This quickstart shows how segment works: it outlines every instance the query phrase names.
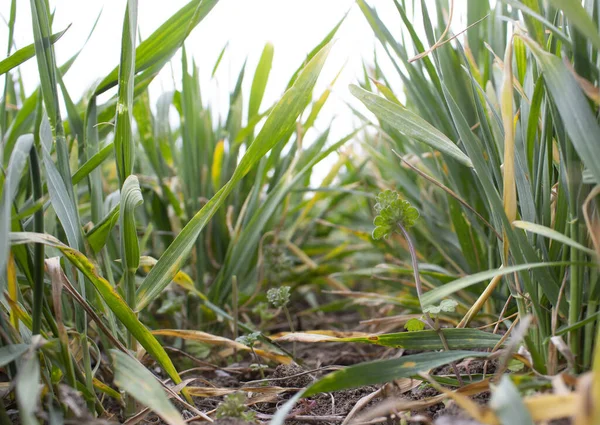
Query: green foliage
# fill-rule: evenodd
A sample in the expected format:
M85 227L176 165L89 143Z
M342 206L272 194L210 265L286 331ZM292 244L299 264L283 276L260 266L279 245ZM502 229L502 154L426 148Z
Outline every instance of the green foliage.
M224 418L235 418L251 422L255 422L255 412L248 409L245 404L246 402L246 396L241 392L237 392L225 396L222 402L217 406L216 413L217 419Z
M398 226L402 226L407 229L414 226L419 216L419 212L407 201L400 198L398 192L387 190L377 196L377 202L374 207L376 213L378 214L374 220L375 229L373 231L372 235L374 239L388 238L394 231L400 232Z
M555 370L567 359L551 356L550 338L556 325L567 330L569 350L575 355L577 371L590 369L595 331L598 326L598 243L590 244L590 236L597 233L598 207L598 163L591 159L598 156L598 144L591 142L600 136L597 120L599 109L595 60L598 54L600 18L595 12L598 2L564 1L528 1L468 2L468 46L456 40L447 43L453 33L436 43L448 24L443 4L422 2L422 9L412 7L406 2L394 2L399 14L380 19L373 1L359 0L358 4L393 67L384 69L379 56L365 62L365 76L359 87L352 85L349 90L374 116L375 135L365 132L363 145L372 161L365 169L368 192L387 186L402 187L402 198L420 212L420 222L413 232L422 277L434 268L444 277L427 277L427 286L419 299L425 311L440 315L452 300L469 310L460 322L461 326L493 320L487 313L505 311L523 318L531 314L535 319L523 341L538 371ZM385 265L378 269L390 276L390 263L403 263L407 249L373 244ZM392 212L379 213L372 238L387 237L397 229ZM377 199L383 209L400 198L390 193ZM401 39L396 39L387 22L406 28ZM403 93L394 90L393 81L401 80ZM436 46L425 54L427 46Z
M437 315L443 312L449 313L454 312L458 304L455 300L451 299L443 299L439 305L430 305L423 308L423 313L429 313L433 315Z
M425 326L425 324L422 320L415 318L411 318L413 319L408 320L404 326L405 329L409 332L413 332L420 331L424 330Z
M261 334L260 332L253 332L246 335L240 336L236 338L236 342L238 342L252 348L258 341Z
M34 44L17 50L13 36L18 2L11 1L7 58L0 63L4 84L0 109L1 170L0 175L0 281L2 288L3 344L8 379L15 382L23 423L36 423L35 410L49 417L48 406L63 413L68 420L79 420L56 389L67 387L82 394L89 412L82 412L91 420L105 413L105 394L121 399L116 386L126 391L124 416L136 413L134 399L147 402L142 393L151 389L152 409L170 423L181 423L180 414L173 412L161 386L145 387L142 363L128 354L143 349L145 365L154 362L175 386L182 382L177 369L185 364L168 352L153 330L188 326L232 338L228 330L231 322L248 334L245 341L251 347L257 342L256 324L241 321L256 304L247 303L257 289L261 236L278 233L281 251L266 249L270 283L286 278L295 283L307 277L290 274L292 261L283 247L293 237L301 256L312 243L329 239L313 225L318 212L307 210L301 223L294 224L306 202L296 193L310 186L314 167L351 140L351 135L331 142L328 127L312 128L332 88L328 86L322 94L313 92L339 24L309 54L290 77L289 88L271 106L263 103L276 50L267 43L255 70L241 69L224 116L200 96L212 87L201 87L197 63L211 58L193 58L182 48L181 81L151 104L148 86L181 47L192 30L206 17L219 0L190 0L145 40L138 39L137 0L128 0L123 20L121 45L103 47L121 51L120 62L79 100L69 94L70 69L80 51L63 64L57 64L53 46L65 32L52 31L53 12L45 0L31 0L31 22ZM36 55L40 86L27 98L19 66ZM52 355L28 355L25 373L20 360L34 333L52 342ZM179 347L183 353L207 358L210 346L194 341ZM233 275L237 278L237 296L244 315L231 317ZM331 257L311 278L323 279L337 259ZM211 83L220 86L222 53L216 60ZM266 304L256 311L263 323L273 317ZM44 382L44 403L36 396L24 399ZM186 387L177 392L181 402L193 402ZM116 349L112 365L100 361ZM246 94L244 78L252 78L251 90ZM296 233L284 236L281 231L293 225ZM5 407L0 400L0 424ZM316 143L300 143L315 137ZM319 210L330 201L316 204ZM296 242L296 235L308 240Z
M0 266L2 343L0 361L10 390L0 402L0 424L8 423L6 412L18 407L21 423L102 420L123 402L122 416L134 415L144 403L169 424L184 422L174 405L189 403L205 389L183 384L178 371L190 368L190 355L225 368L230 358L216 355L213 344L232 346L232 338L249 347L262 375L269 359L288 361L300 339L289 311L326 317L348 311L366 318L385 312L390 324L411 314L403 332L346 336L311 334L307 339L426 351L418 355L355 365L327 375L293 398L277 412L273 425L283 422L290 407L301 396L406 378L464 358L488 356L479 349L526 350L532 361L502 359L515 380L498 379L490 411L505 423L531 423L530 404L519 401L524 388L548 389L544 376L592 370L598 343L600 278L597 268L600 176L598 72L600 1L528 1L467 2L468 46L459 37L437 44L448 23L447 2L389 2L398 12L382 21L367 0L355 2L384 49L365 61L363 82L348 89L369 112L369 118L352 105L363 126L332 142L328 125L320 119L336 78L320 93L313 92L343 18L298 65L279 99L264 105L276 52L272 44L265 45L254 69L241 67L232 91L218 98L230 100L216 108L205 95L220 85L226 46L214 61L211 86L200 85L198 62L204 67L211 58L191 56L182 46L219 0L190 0L145 40L138 40L137 1L128 0L119 45L102 47L121 50L120 62L78 100L68 91L71 68L80 51L59 65L53 48L64 33L52 28L53 12L46 0L30 0L32 46L16 46L17 0L11 0L6 55L0 64L4 85L0 107ZM148 85L180 49L179 81L155 100L149 96ZM253 420L242 393L226 397L215 415ZM268 338L275 312L286 314L293 351ZM20 68L28 60L36 60L40 84L28 97ZM375 227L370 238L373 194L387 187L402 188L402 194L387 189L374 198ZM74 406L63 394L80 394L88 409ZM337 153L324 178L314 168ZM394 244L373 242L396 232L405 235ZM434 376L443 385L461 386L460 379ZM508 342L489 328L512 329ZM403 31L399 39L386 27L388 20ZM342 149L352 141L362 142L362 149ZM162 383L147 369L161 368ZM393 67L382 67L381 52ZM530 327L511 328L517 319ZM248 350L236 344L238 358ZM106 395L116 400L108 410Z
M141 403L151 408L165 421L171 425L182 425L185 423L181 415L166 395L161 385L155 376L135 359L124 353L113 349L112 354L115 370L115 384L121 389L129 394Z

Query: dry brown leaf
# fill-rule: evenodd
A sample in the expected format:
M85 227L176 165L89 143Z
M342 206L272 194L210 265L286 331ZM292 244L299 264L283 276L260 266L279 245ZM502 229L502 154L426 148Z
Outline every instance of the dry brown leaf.
M218 397L238 392L242 392L254 394L269 395L280 394L286 392L296 392L301 390L301 388L273 387L253 387L231 388L198 387L188 387L188 391L191 396L200 397Z
M245 345L230 339L199 331L188 330L164 329L162 330L155 330L151 332L154 335L177 337L184 339L197 341L211 345L219 345L228 347L240 351L250 351L250 348ZM287 356L262 349L254 348L254 352L261 357L284 364L291 364L292 359Z
M359 338L368 337L372 334L361 332L345 332L322 330L310 330L312 331L298 332L282 332L271 336L271 339L278 342L302 342L306 343L329 342L342 342L341 340L345 338Z

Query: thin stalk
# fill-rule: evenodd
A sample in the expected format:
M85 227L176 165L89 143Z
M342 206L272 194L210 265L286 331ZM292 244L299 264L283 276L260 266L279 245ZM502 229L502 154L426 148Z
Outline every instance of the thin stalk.
M583 369L588 370L591 366L593 355L594 332L595 326L598 326L598 320L595 320L585 326L584 331L583 365ZM596 293L598 282L600 284L597 269L592 269L589 276L590 286L589 293L592 294ZM598 300L593 297L589 297L587 307L586 318L589 318L593 316L597 313L598 305Z
M135 270L127 269L125 272L125 289L126 301L128 305L132 308L134 308L136 300ZM128 329L127 334L127 348L135 352L136 350L136 340L132 333Z
M582 306L583 280L582 267L576 264L581 260L581 253L578 249L571 248L570 253L570 260L575 264L571 266L571 273L569 297L570 298L569 307L568 324L571 326L578 322L580 317ZM569 345L575 359L577 360L574 366L576 373L579 369L578 365L580 362L580 330L575 330L569 334ZM573 220L570 226L571 236L574 240L579 241L579 233L580 235L578 220Z
M260 372L261 378L263 381L265 378L264 371L263 371L261 362L259 358L254 349L253 345L250 345L250 348L252 352Z
M102 262L104 267L105 275L108 280L113 287L115 287L114 278L112 271L110 259L108 251L106 246L102 248L101 254ZM109 325L113 335L118 335L116 322L114 314L112 310L111 310L104 304L103 306L108 318ZM101 299L100 302L105 303Z
M232 278L232 293L233 315L233 337L235 341L238 338L239 334L239 307L237 277L235 274ZM234 357L237 362L237 348L234 347Z
M446 351L450 351L447 341L438 324L435 323L428 312L424 312L423 306L421 301L423 292L421 283L416 250L409 234L402 223L398 222L397 225L401 231L406 241L410 253L418 299L426 322L438 335ZM455 362L451 363L453 371L461 385L463 385L463 381L457 369Z
M287 319L290 330L292 333L295 332L292 319L288 308L284 304L283 309ZM292 350L292 355L295 360L296 354L296 343L294 340Z
M525 333L524 339L526 347L531 354L534 367L539 373L546 374L547 372L546 362L543 354L539 351L538 347L535 343L532 336L532 332L527 332L529 333ZM519 294L514 294L513 296L516 302L519 315L521 319L527 317L527 307L525 302L525 298Z
M43 285L44 271L44 257L45 249L43 244L34 244L34 274L33 309L33 316L32 331L33 335L40 334L41 328L42 314L44 299L44 289ZM43 197L40 166L36 148L34 144L30 150L31 174L33 189L33 197L36 202ZM43 209L40 209L34 213L34 231L38 233L44 233L44 226Z

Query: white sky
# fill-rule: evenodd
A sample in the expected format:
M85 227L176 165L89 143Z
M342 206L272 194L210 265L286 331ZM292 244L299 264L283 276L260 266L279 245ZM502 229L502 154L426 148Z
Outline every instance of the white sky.
M229 94L234 84L243 61L248 58L245 85L246 100L256 64L266 42L274 43L274 61L263 104L263 109L278 99L291 75L308 53L342 17L350 9L349 15L336 36L337 41L322 73L315 95L319 95L340 69L345 68L317 125L322 131L333 116L337 116L331 137L341 137L352 130L351 112L344 106L344 101L353 101L347 90L348 85L362 78L361 59L372 59L376 40L366 20L353 0L221 0L192 33L186 42L187 51L194 57L200 68L204 102L208 98L219 111L225 112ZM101 10L102 14L94 34L65 78L65 83L73 99L78 101L87 89L116 66L119 60L121 30L126 0L50 0L51 7L56 11L53 32L57 32L71 25L68 31L55 45L57 60L60 65L80 48ZM138 25L144 38L185 4L188 0L141 0L139 4ZM32 42L31 19L28 0L18 0L15 40L18 49ZM150 87L151 95L154 101L163 90L172 90L173 82L180 88L180 55L174 57L172 68L167 65ZM376 5L380 16L396 34L400 32L401 23L392 0L375 0L368 3ZM33 58L20 68L29 94L37 84L37 66ZM229 46L215 78L211 81L210 74L221 49L229 40ZM0 49L4 58L7 40L7 26L0 22ZM4 20L8 19L10 1L1 0L0 13ZM457 1L460 7L468 0ZM384 62L382 53L379 58Z

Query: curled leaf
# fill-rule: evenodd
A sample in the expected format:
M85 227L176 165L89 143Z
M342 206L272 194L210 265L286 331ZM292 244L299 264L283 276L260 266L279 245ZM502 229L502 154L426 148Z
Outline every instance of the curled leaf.
M436 315L442 312L454 312L456 307L458 304L457 302L451 299L445 299L441 301L440 305L436 306L427 306L423 309L424 313L428 313Z

